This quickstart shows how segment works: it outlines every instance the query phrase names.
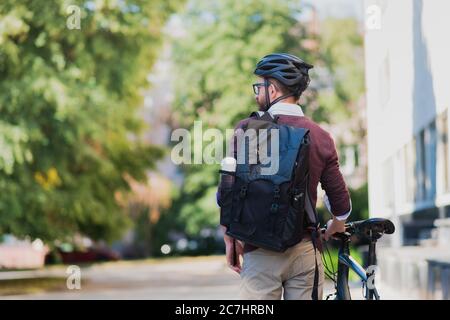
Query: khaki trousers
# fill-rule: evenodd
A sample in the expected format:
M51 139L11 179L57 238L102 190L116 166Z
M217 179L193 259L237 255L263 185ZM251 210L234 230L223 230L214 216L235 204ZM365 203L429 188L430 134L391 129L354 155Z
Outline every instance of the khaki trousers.
M244 254L242 269L240 274L241 280L239 295L239 299L266 300L279 300L282 296L286 300L311 300L313 285L315 267L314 248L310 239L305 239L296 245L288 249L283 253L271 251L260 248ZM319 282L318 293L319 299L322 299L323 293L323 285L324 277L323 266L320 252L317 250L316 254L319 271Z

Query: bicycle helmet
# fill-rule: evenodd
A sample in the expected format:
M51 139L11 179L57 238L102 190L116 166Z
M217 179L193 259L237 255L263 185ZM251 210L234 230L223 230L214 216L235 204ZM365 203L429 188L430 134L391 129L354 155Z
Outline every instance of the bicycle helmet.
M283 99L290 96L300 95L305 90L309 84L310 80L308 73L309 69L313 68L313 66L305 62L299 58L293 55L285 53L273 53L262 58L257 64L254 74L265 79L266 97L266 109L270 108L270 106ZM268 91L267 89L269 85L267 78L273 78L277 80L287 88L291 92L278 98L270 103Z

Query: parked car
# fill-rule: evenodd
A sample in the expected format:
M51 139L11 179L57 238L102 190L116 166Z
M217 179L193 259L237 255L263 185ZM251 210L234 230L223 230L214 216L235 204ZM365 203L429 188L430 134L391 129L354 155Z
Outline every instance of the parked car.
M69 264L84 263L104 261L116 261L121 259L120 254L115 251L108 248L102 247L100 248L96 247L92 247L82 251L80 250L67 251L59 250L59 253L64 264Z

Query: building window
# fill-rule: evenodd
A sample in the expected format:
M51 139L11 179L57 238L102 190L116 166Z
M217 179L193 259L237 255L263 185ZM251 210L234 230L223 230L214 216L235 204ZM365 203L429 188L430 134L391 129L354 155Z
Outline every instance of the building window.
M436 123L434 121L418 134L416 141L416 160L415 173L416 177L415 190L415 198L416 202L433 200L436 195L436 168L437 150Z
M404 165L404 169L402 178L404 185L404 199L406 203L413 203L433 201L436 197L437 191L437 181L439 178L440 191L446 193L450 192L450 173L448 135L448 116L446 111L417 134L412 141L403 147L403 154L399 158Z
M436 180L437 158L437 138L436 121L433 121L427 128L425 132L426 156L426 181L425 179L426 187L426 200L432 200L436 198Z
M450 192L449 161L448 133L448 116L446 110L442 115L438 117L437 121L438 131L439 156L440 166L442 174L442 184L444 193Z
M416 150L415 178L416 176L415 183L415 201L417 202L425 200L425 175L426 171L425 158L425 131L423 130L419 132L419 133L416 139L416 145L415 152Z

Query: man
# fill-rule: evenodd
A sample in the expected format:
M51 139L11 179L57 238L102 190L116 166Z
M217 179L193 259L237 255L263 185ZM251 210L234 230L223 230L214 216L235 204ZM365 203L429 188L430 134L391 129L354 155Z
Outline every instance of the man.
M271 114L279 116L278 123L309 129L310 133L311 144L309 157L310 169L309 191L313 207L317 201L317 187L319 182L327 194L326 203L334 217L327 223L327 230L324 236L326 241L335 233L344 231L344 224L351 211L351 202L348 190L340 171L336 148L332 137L309 118L305 117L301 108L297 103L301 95L306 89L310 81L308 70L313 67L295 56L283 53L275 53L266 56L258 63L254 72L257 77L257 82L253 86L256 101L259 106L260 111L267 111ZM241 278L241 283L239 295L241 299L280 299L284 290L284 299L310 299L313 288L316 257L319 264L319 280L318 295L321 300L323 293L323 267L319 252L315 250L309 234L305 233L302 237L302 241L281 253L254 247L249 244L244 244L239 241L234 242L232 238L225 234L226 258L231 269L240 274ZM235 129L242 128L250 120L248 118L239 122ZM232 264L234 252L237 257L236 265ZM244 260L241 268L240 255Z

